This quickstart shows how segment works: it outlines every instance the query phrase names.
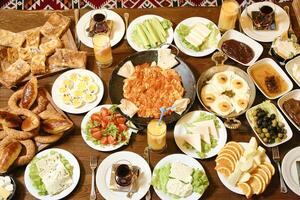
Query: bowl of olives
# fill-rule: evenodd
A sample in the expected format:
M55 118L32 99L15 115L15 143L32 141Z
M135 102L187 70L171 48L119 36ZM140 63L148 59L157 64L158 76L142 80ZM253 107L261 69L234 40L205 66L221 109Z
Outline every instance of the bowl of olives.
M266 101L253 107L246 112L246 117L251 127L261 142L267 147L272 147L277 146L291 139L293 134L291 129L286 121L280 112L272 102Z

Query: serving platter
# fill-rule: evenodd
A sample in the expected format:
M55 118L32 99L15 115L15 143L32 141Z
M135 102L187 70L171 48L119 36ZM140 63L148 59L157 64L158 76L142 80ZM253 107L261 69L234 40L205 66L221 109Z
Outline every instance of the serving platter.
M25 170L24 177L24 182L27 189L30 193L32 195L36 198L42 200L58 200L63 198L70 194L75 188L79 181L80 177L80 167L78 162L74 155L67 151L63 149L56 148L52 148L43 151L39 153L34 157L36 158L40 158L48 154L53 151L58 153L62 155L65 159L69 161L69 162L73 167L73 173L72 177L73 183L65 190L58 194L51 196L50 195L42 196L38 193L38 190L34 187L29 175L31 163L28 164Z
M120 68L125 62L130 61L132 62L134 66L145 63L145 62L150 63L154 61L157 62L157 51L153 50L144 51L135 53L127 57L120 62L116 67L112 73L111 78L109 82L109 95L113 104L120 104L120 101L123 97L123 84L124 78L117 74ZM191 107L195 99L196 93L196 83L195 78L192 72L186 63L178 57L175 59L180 63L173 68L182 78L182 84L184 88L185 92L183 98L189 98L190 102L185 111L180 115L174 112L170 115L163 117L163 121L167 124L172 123L180 119L180 117L184 115ZM148 124L152 118L142 118L135 115L131 118L130 118L119 110L119 112L130 120L137 125L144 125L144 126Z
M204 172L205 174L205 171L201 164L194 159L189 156L182 154L172 154L170 155L169 155L160 160L155 166L154 170L155 170L164 166L169 163L178 162L180 162L192 168L198 169ZM171 200L172 198L163 192L158 190L154 188L155 193L156 193L161 200ZM194 192L191 195L184 199L193 200L197 200L201 198L202 194L201 194Z
M96 185L99 192L105 199L115 199L130 200L127 196L127 192L119 192L110 190L109 186L110 182L111 175L112 165L117 163L120 164L128 164L128 162L139 167L140 169L140 176L138 182L139 188L137 192L133 194L131 200L140 200L145 196L150 187L151 181L151 177L152 175L150 167L143 157L133 152L125 151L121 151L112 154L106 157L97 168L96 179Z
M99 13L104 13L106 16L108 20L113 20L113 24L111 40L110 42L112 47L113 47L121 41L125 32L125 25L123 20L120 16L120 15L115 12L111 10L105 9L100 9L96 10L92 10L84 14L79 20L76 26L76 32L80 41L88 47L93 49L93 44L92 37L88 37L88 32L86 31L89 26L90 20L93 15Z
M190 124L194 122L197 117L198 116L202 113L206 114L207 115L214 115L208 112L199 110L200 111L193 111L188 113L181 118L176 124L174 128L174 137L176 144L182 152L183 152L187 155L197 159L207 159L212 157L216 155L222 148L225 144L227 140L227 131L222 121L218 118L215 119L217 119L220 126L220 128L217 128L218 134L217 146L214 148L210 148L212 149L208 152L207 152L204 158L200 158L195 149L189 149L184 145L184 141L180 136L184 134L187 134L185 128L184 129L184 124Z
M218 41L220 40L221 36L220 32L217 34L216 39L216 43L215 45L211 47L198 52L196 51L194 51L186 47L185 46L181 40L178 33L177 32L178 28L183 24L183 25L192 26L198 23L204 24L206 25L210 23L212 23L214 27L214 28L218 29L218 28L213 22L208 19L200 17L190 17L192 18L188 18L180 22L176 27L174 33L174 41L176 45L184 54L195 57L201 57L206 56L214 52L217 48Z
M228 180L228 178L224 176L224 175L217 171L217 174L219 178L223 185L231 191L237 194L244 195L243 191L237 186L233 186L229 184L227 178ZM246 142L239 142L240 145L245 149L247 149L248 145L250 144ZM271 163L271 162L269 158L266 153L265 157L265 161Z

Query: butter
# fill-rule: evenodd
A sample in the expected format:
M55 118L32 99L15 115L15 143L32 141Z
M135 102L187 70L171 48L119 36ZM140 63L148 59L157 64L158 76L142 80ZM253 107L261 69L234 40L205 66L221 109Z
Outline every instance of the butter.
M11 193L2 187L0 185L0 197L1 197L5 200L9 197Z

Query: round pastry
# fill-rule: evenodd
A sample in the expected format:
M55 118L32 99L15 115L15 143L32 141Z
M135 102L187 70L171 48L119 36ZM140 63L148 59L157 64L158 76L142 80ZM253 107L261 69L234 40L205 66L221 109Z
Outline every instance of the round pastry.
M15 165L18 166L22 166L27 164L32 160L35 155L36 151L36 146L34 142L30 139L28 140L23 140L19 141L26 149L26 154L24 155L19 156L15 161Z
M17 140L25 140L33 138L33 137L37 135L31 132L21 131L9 128L5 126L3 126L3 129L6 134L10 137Z
M34 138L35 141L39 143L46 144L53 143L57 141L62 137L64 133L59 133L59 134L43 135L39 135L35 137Z
M2 125L4 125L8 127L13 128L20 127L20 126L22 122L21 118L18 116L10 112L4 110L0 110L0 129L2 129Z

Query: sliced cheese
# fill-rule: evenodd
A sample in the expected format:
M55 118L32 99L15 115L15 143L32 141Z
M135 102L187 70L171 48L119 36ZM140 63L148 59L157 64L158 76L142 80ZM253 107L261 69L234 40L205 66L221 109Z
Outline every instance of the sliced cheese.
M171 164L171 168L169 177L176 179L177 179L184 182L185 183L191 183L192 181L192 176L191 176L193 172L193 168L190 167L182 163L178 162L175 162Z
M202 126L203 127L208 127L209 129L210 136L211 134L216 140L218 137L218 132L215 126L214 120L207 120L205 121L197 122L197 124L195 125L199 126L200 130Z
M182 137L185 141L197 150L197 151L202 152L201 143L201 137L200 133L195 133L191 134L183 134Z
M60 160L60 158L59 154L55 153L56 154L51 154L42 159L37 161L36 164L39 175L41 177L42 181L44 184L47 191L51 196L59 193L63 191L69 187L73 182L72 178L63 164Z
M119 70L117 74L125 78L129 78L134 73L135 69L135 68L131 61L127 61L127 62L123 64L123 65Z
M169 194L170 193L176 195L180 197L186 197L192 194L193 190L192 192L193 189L191 184L186 184L180 181L181 180L173 179L169 179L167 183L166 188Z
M122 112L131 118L137 113L138 109L138 107L132 102L126 99L121 99L120 103L122 104L118 105L118 106Z
M201 46L204 42L211 32L211 30L207 28L208 27L201 23L197 23L199 24L194 25L187 36L186 35L185 40L194 46L197 47Z
M166 49L162 48L157 50L158 53L157 64L160 68L165 69L170 69L176 65L178 64L178 62L175 57L175 55L171 53L171 49Z
M207 126L203 126L203 127L200 128L202 129L199 129L201 136L201 138L205 143L210 144L211 144L209 129Z

